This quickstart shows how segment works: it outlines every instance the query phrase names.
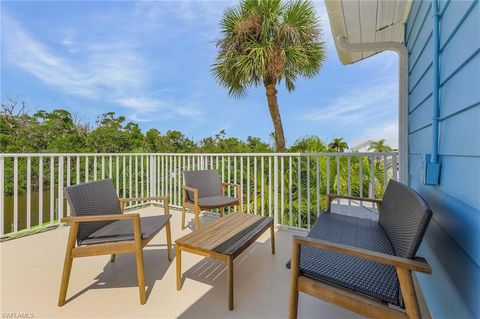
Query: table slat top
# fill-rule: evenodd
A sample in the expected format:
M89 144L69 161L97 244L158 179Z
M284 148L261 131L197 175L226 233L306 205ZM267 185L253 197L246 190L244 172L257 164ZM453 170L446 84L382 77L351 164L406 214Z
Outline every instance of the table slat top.
M213 251L217 247L243 232L245 232L259 223L263 221L268 222L273 219L270 217L266 217L241 213L232 213L227 216L219 219L204 228L193 232L177 240L176 243L183 246L196 249L209 250Z

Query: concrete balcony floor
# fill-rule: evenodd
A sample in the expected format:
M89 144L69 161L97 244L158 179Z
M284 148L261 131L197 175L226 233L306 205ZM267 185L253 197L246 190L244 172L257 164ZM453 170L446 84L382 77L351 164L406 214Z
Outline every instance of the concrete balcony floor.
M0 306L2 314L9 313L25 314L35 318L287 318L288 312L289 270L284 267L290 256L290 241L293 231L276 230L276 255L271 255L269 231L263 235L234 261L234 286L235 310L227 311L226 272L223 263L188 253L182 253L182 269L184 273L184 283L181 291L176 291L175 276L175 261L169 262L167 258L165 230L161 231L144 250L147 303L140 306L134 254L119 255L114 263L109 262L109 256L88 257L74 259L67 298L67 304L57 308L57 302L68 230L68 226L1 243L1 287ZM300 293L299 318L360 318L354 314L312 297ZM192 231L188 228L181 231L179 211L172 209L172 241ZM143 216L163 213L162 209L153 205L135 210ZM201 217L203 225L215 219L210 216ZM188 214L189 220L194 215Z

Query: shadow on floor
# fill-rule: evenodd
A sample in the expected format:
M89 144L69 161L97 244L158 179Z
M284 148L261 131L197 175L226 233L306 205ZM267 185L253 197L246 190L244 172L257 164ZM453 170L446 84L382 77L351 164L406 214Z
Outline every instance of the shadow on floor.
M262 307L269 307L269 295L281 296L283 292L278 295L271 285L268 274L270 269L271 275L279 269L273 270L275 264L286 261L287 256L277 255L271 255L271 243L270 238L264 242L255 242L234 260L234 311L228 311L228 303L226 273L226 267L224 263L206 257L182 273L182 290L189 290L189 280L200 282L212 287L208 291L177 318L198 318L198 313L211 313L210 318L239 317L251 318L254 313L258 316L261 311ZM280 270L285 277L286 283L288 283L289 271L285 268ZM263 298L254 298L260 294ZM288 303L287 295L285 292L285 299ZM243 310L235 312L237 308ZM188 251L181 254L188 254Z
M138 287L135 253L118 254L114 263L108 261L99 275L95 277L96 281L92 284L71 296L65 301L68 303L73 300L92 289L105 289L131 287ZM143 251L145 280L147 301L156 281L161 280L173 262L168 260L166 244L149 244ZM75 267L73 266L71 278L75 276ZM174 246L171 253L174 257ZM139 300L139 295L136 296ZM73 262L75 263L75 258Z

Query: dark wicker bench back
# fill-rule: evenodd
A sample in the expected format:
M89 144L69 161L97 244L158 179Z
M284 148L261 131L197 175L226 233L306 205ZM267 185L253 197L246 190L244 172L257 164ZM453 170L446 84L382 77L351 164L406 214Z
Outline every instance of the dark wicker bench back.
M207 197L218 196L222 194L221 189L221 181L220 176L218 170L197 170L193 171L184 171L183 174L184 174L185 186L190 187L197 189L199 194L199 198ZM193 201L193 192L187 192L188 200Z
M431 211L426 203L420 195L407 186L394 180L390 180L381 203L379 218L379 222L390 239L396 255L405 258L413 258L415 255L421 242L432 215Z
M71 186L64 188L65 195L70 206L71 214L75 216L102 215L109 214L120 214L121 210L118 197L113 183L111 179L107 179L98 181ZM76 241L80 242L99 229L113 222L114 221L108 221L104 222L96 222L80 223Z

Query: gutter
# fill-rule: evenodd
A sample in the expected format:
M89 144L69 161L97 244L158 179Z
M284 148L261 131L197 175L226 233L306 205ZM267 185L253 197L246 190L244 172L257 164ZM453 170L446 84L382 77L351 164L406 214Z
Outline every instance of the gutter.
M408 160L408 105L407 101L408 93L408 51L406 47L403 43L395 42L383 42L361 43L349 43L344 36L336 38L338 47L345 51L357 52L366 51L395 51L399 56L399 137L399 159L400 173L399 178L401 182L407 184L409 183Z
M432 126L432 151L431 155L426 155L425 160L425 164L424 184L429 185L439 185L440 170L440 166L438 150L439 138L439 124L440 102L439 94L440 78L440 67L439 60L440 48L439 19L441 14L438 8L438 0L431 0L433 13L433 38L432 36L433 44L433 56L432 60L433 76L433 87L432 91L433 103Z

